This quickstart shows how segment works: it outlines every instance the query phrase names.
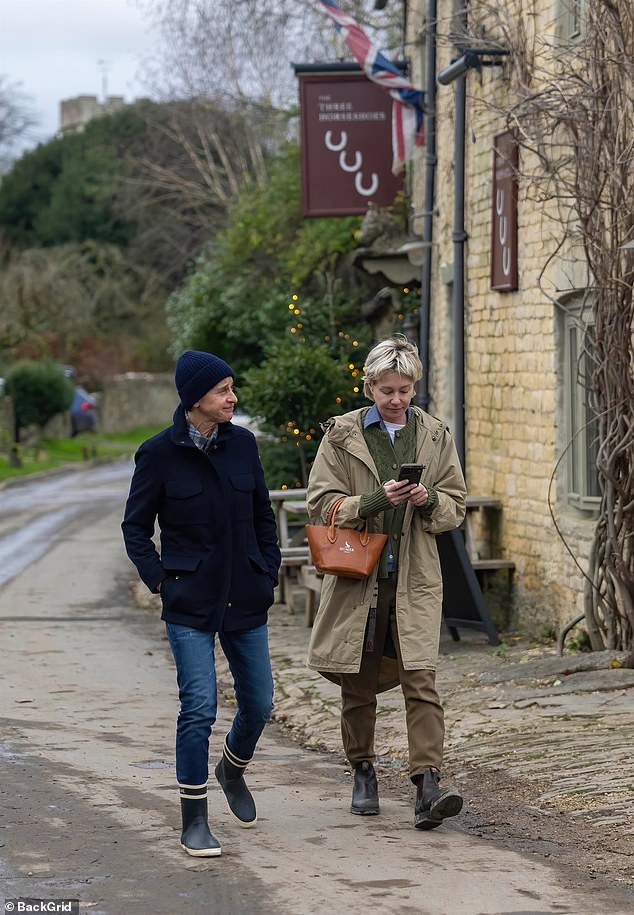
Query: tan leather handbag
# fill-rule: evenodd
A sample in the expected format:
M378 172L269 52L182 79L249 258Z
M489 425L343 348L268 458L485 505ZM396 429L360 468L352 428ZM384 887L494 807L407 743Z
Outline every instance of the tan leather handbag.
M326 525L306 525L307 538L313 563L320 572L347 578L362 579L370 577L377 563L388 538L385 534L369 533L367 519L363 531L346 528L336 528L335 523L335 515L345 499L341 498L334 503L329 511Z

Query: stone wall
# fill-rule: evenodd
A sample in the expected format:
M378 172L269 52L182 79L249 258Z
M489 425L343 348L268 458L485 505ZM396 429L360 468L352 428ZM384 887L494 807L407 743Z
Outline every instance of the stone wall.
M531 199L525 178L520 181L519 217L520 287L517 292L500 293L490 289L492 137L506 129L503 113L513 102L506 80L497 68L484 68L481 75L472 70L467 77L466 259L465 348L466 473L470 493L500 498L503 508L499 537L502 556L516 562L514 620L523 628L536 631L545 625L558 627L581 611L584 578L571 558L553 524L549 508L549 497L560 529L582 567L586 564L594 526L592 518L568 507L551 477L560 454L561 415L555 306L544 291L540 275L555 244L557 227ZM453 359L451 300L453 206L454 86L438 86L438 156L432 300L430 373L431 411L453 423L452 367ZM439 49L438 70L447 66L453 53L446 36L452 5L451 0L439 0L439 30L446 33ZM425 2L413 3L409 19L410 39L422 28ZM424 169L421 162L414 183L414 212L422 211ZM553 28L552 0L541 0L539 29ZM561 278L571 272L560 270L549 286L565 293ZM423 85L419 59L412 57L413 79ZM531 163L524 157L521 170L530 171ZM492 101L502 114L493 113Z
M99 429L106 433L127 432L142 426L168 426L178 403L173 374L127 373L113 378L105 383L99 402Z
M44 439L61 439L71 437L71 420L69 412L63 412L53 416L42 428L35 424L21 427L19 431L19 442L21 447L27 448L36 446Z

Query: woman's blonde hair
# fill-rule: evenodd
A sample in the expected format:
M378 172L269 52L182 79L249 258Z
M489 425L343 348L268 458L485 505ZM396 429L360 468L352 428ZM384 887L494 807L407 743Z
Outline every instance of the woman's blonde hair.
M372 399L370 386L386 373L393 372L412 380L413 384L423 376L423 367L419 357L416 345L412 343L402 334L394 334L392 337L377 344L370 351L365 361L364 392L367 398Z

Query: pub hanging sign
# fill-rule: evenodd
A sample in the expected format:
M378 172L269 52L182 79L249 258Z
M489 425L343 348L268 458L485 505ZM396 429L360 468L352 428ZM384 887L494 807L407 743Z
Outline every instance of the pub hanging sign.
M493 147L492 217L491 258L491 288L500 291L514 291L518 289L518 235L517 172L519 160L517 140L509 131L494 136Z
M357 67L336 71L336 65L295 65L295 71L299 79L303 215L309 217L340 216L366 214L369 202L378 207L389 207L403 187L403 178L392 174L392 99L388 92L373 82Z

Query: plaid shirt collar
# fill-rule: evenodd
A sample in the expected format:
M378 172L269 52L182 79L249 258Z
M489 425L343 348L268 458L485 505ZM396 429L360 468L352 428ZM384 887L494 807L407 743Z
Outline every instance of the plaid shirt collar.
M218 426L216 425L209 437L202 434L191 421L188 414L186 414L188 433L192 441L197 448L205 453L209 451L218 434Z

